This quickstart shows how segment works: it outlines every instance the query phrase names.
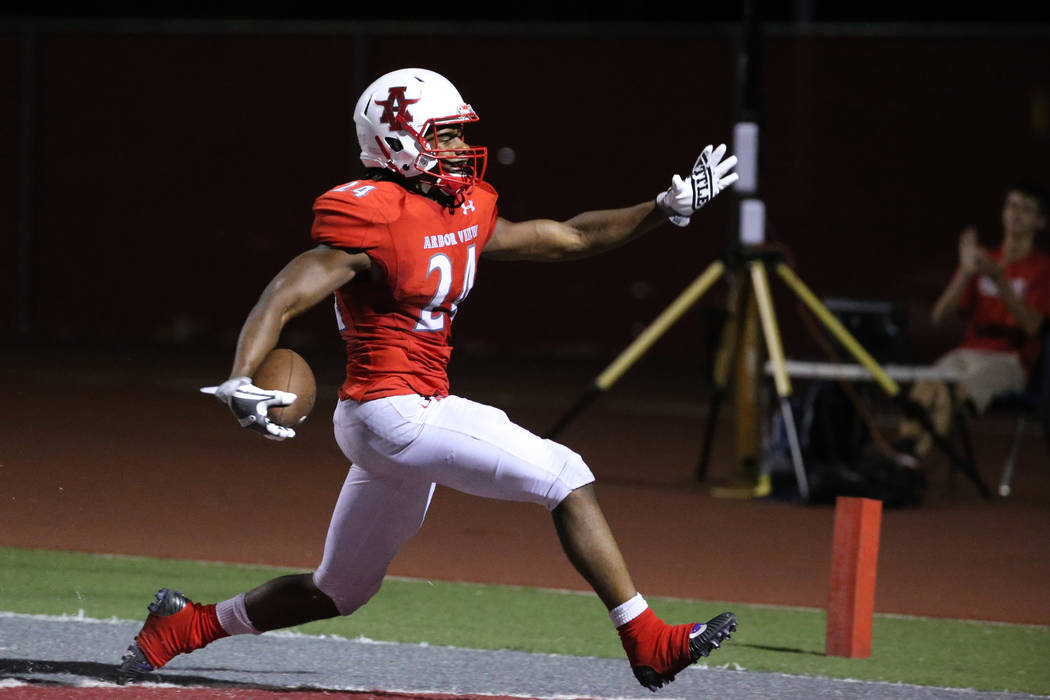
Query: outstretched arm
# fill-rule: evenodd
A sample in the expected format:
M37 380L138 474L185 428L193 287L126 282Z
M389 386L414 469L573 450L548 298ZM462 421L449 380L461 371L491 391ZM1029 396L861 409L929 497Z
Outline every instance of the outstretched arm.
M588 257L621 246L632 239L666 222L666 217L656 207L654 202L647 202L630 207L619 209L585 212L563 222L546 219L537 219L514 223L501 218L497 221L495 232L482 253L488 257L509 260L555 261Z
M497 222L494 234L484 249L484 255L498 259L552 261L588 257L620 246L668 220L679 226L687 225L692 215L721 191L737 180L737 174L730 172L737 162L735 155L722 160L726 148L723 144L716 149L711 146L706 147L697 160L691 173L684 178L674 174L671 186L651 201L620 209L589 211L562 222L546 219L538 219L515 223L501 218Z

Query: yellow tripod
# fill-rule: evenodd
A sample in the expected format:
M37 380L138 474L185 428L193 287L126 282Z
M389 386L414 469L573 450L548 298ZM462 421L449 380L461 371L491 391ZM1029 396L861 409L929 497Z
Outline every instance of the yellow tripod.
M769 286L767 268L772 268L823 325L872 376L885 392L904 406L906 414L917 419L934 437L935 443L948 454L954 465L963 469L987 499L991 494L978 476L972 460L960 457L947 441L936 434L927 413L904 395L899 386L786 264L779 250L755 246L744 248L730 260L713 262L604 370L547 433L546 437L554 437L597 397L609 389L727 270L727 264L746 269L755 297L768 356L770 361L800 496L807 501L809 497L809 488L789 400L793 389L786 369L783 348ZM721 391L728 378L726 353L722 352L716 374L716 383ZM712 429L710 422L698 476L701 480L706 474L706 461Z

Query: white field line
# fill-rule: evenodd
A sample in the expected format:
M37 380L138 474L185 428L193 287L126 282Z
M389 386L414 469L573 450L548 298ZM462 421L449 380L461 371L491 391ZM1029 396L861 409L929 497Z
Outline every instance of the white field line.
M306 639L373 645L386 645L413 646L423 648L448 649L468 651L497 651L490 649L478 649L448 645L433 645L427 642L403 642L374 640L363 635L352 638L334 634L310 634L287 629L264 632L259 636L294 639ZM70 614L54 615L0 611L0 619L20 619L70 623L119 625L141 623L142 620L131 620L114 617L104 619L87 617L82 609L75 615ZM537 655L552 657L564 656L561 654L538 652ZM578 658L599 658L588 656L579 656Z
M104 624L117 625L138 622L142 620L129 620L113 617L104 619L87 617L81 608L76 615L66 614L56 615L42 614L20 613L8 611L0 611L0 619L30 619L61 622L75 622L89 624Z

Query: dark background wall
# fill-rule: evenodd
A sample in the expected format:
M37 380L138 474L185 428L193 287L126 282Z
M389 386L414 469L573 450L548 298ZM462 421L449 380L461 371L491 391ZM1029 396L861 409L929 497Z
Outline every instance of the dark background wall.
M586 209L624 205L652 197L708 143L731 142L736 107L739 24L615 25L438 25L152 20L135 23L11 20L0 36L0 228L0 272L6 285L0 328L7 338L42 338L75 345L125 338L178 343L218 343L228 348L259 291L285 261L308 246L312 199L329 188L353 178L357 165L351 110L362 85L385 71L411 64L431 67L452 79L483 119L469 136L491 150L488 178L501 192L501 213L508 218L567 217ZM955 329L931 332L925 315L955 266L957 234L966 223L978 224L984 244L996 243L1002 188L1017 177L1050 182L1050 30L1047 25L768 25L763 44L760 190L768 209L770 238L786 246L801 277L819 294L909 301L919 360L950 344ZM458 347L471 351L525 350L611 357L719 254L732 232L731 200L725 196L703 211L686 231L667 227L628 247L596 259L555 265L486 262L454 333ZM719 284L653 353L708 353L726 293ZM294 343L329 342L335 337L329 306L323 304L288 328ZM791 298L779 287L775 294L788 349L805 344ZM515 162L505 166L494 156L501 147L515 150Z

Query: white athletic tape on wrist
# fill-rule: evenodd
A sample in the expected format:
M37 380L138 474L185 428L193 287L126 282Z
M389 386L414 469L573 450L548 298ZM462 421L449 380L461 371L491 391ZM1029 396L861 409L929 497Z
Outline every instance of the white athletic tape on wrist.
M667 192L662 192L656 196L657 207L668 219L674 225L680 227L685 227L689 225L690 221L690 217L677 214L666 202Z

